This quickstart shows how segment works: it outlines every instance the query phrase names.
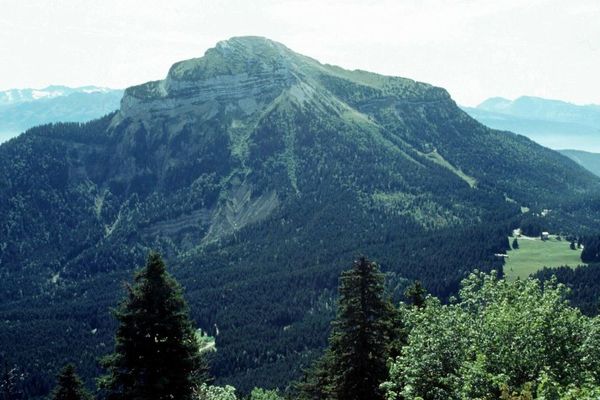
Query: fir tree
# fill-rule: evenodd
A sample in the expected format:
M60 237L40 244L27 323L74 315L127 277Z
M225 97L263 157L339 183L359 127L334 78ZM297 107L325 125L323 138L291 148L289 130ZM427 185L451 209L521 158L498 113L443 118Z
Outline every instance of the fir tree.
M421 282L417 280L412 285L408 287L404 293L404 295L409 302L414 306L419 307L419 308L424 306L426 297L426 289L422 286Z
M581 260L586 263L595 263L600 262L600 236L592 236L590 237L586 237L585 244L582 251L581 256Z
M85 389L82 382L76 373L75 368L72 364L68 364L62 369L57 378L57 385L52 394L51 400L91 400L92 397Z
M512 243L512 249L516 250L519 249L519 245L517 237L516 239L515 237Z
M332 324L332 331L329 341L329 347L324 356L307 375L304 383L300 385L302 399L324 399L369 400L384 399L379 386L388 376L387 361L397 342L399 323L399 315L390 302L384 296L384 277L376 265L363 257L355 261L351 269L342 273L340 281L337 317Z
M333 358L330 349L327 349L324 355L314 363L310 369L304 371L304 375L303 380L293 385L298 398L302 400L317 400L330 399L333 397L331 368L333 364Z
M100 381L100 386L107 390L107 398L111 400L154 399L158 400L167 399L187 400L191 398L195 387L207 379L207 367L200 353L194 329L188 315L188 311L179 285L167 272L160 256L155 253L151 253L144 269L136 274L133 286L128 287L128 295L114 313L120 324L116 336L115 352L104 359L103 363L108 372Z

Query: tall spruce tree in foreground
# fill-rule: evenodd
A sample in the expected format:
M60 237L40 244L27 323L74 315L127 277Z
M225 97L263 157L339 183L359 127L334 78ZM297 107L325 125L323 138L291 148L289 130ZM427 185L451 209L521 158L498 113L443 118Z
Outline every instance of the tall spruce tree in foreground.
M363 257L355 261L351 269L342 273L340 279L339 295L337 316L332 325L332 331L329 341L329 347L324 355L307 374L304 381L298 385L301 398L310 399L371 400L384 399L379 385L388 378L387 361L400 334L401 325L398 320L398 315L391 302L384 297L384 277L376 265Z
M189 318L186 304L182 296L182 290L175 280L167 273L161 257L155 253L150 253L145 268L136 274L133 285L129 287L127 296L115 312L119 325L116 336L115 352L104 359L103 364L108 371L107 375L100 379L100 386L105 389L108 400L130 400L169 399L186 400L192 398L195 387L206 380L208 369L200 353L193 326Z
M92 396L85 389L82 382L76 373L75 368L72 364L68 364L62 369L57 378L57 385L52 394L51 400L91 400Z

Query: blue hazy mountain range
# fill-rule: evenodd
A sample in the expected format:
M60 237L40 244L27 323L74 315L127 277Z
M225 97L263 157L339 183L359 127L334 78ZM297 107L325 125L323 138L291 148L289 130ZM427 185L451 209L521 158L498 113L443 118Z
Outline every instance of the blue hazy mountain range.
M573 160L596 175L600 176L600 153L594 153L578 150L573 150L569 149L567 150L559 150L559 152L565 155Z
M524 96L513 100L497 97L486 100L476 107L462 107L466 112L479 121L488 126L497 129L510 131L524 135L545 146L554 149L571 149L595 152L600 152L600 105L577 105L562 101L545 99L536 97Z
M72 88L64 86L49 86L43 89L12 89L0 92L0 142L5 141L32 127L42 124L54 122L83 122L100 117L119 108L119 104L123 94L123 90L91 86Z

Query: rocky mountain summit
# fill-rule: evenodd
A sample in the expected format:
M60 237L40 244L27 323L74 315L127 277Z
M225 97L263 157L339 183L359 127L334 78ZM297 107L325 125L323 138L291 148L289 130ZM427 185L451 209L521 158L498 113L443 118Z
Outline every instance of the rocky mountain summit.
M299 57L282 45L262 38L251 38L237 39L217 43L215 48L208 50L204 57L180 62L173 65L165 80L152 82L127 89L122 102L121 113L124 117L146 112L163 112L208 101L213 106L219 104L227 107L227 111L231 113L240 112L247 115L251 114L259 108L259 104L268 104L284 91L300 80L293 74L299 70L293 64L295 58ZM197 115L212 116L218 110L205 109L193 107Z

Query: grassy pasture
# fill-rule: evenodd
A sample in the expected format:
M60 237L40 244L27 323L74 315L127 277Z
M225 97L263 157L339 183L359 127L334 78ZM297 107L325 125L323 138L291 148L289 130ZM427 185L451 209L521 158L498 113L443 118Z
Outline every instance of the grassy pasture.
M565 240L557 240L555 235L551 235L548 240L543 241L539 238L522 237L518 239L519 249L509 251L504 268L505 275L509 279L515 279L519 276L522 280L545 266L550 267L566 266L575 267L583 264L580 259L581 249L573 250L569 247L570 243ZM513 237L509 237L509 242L512 246Z

